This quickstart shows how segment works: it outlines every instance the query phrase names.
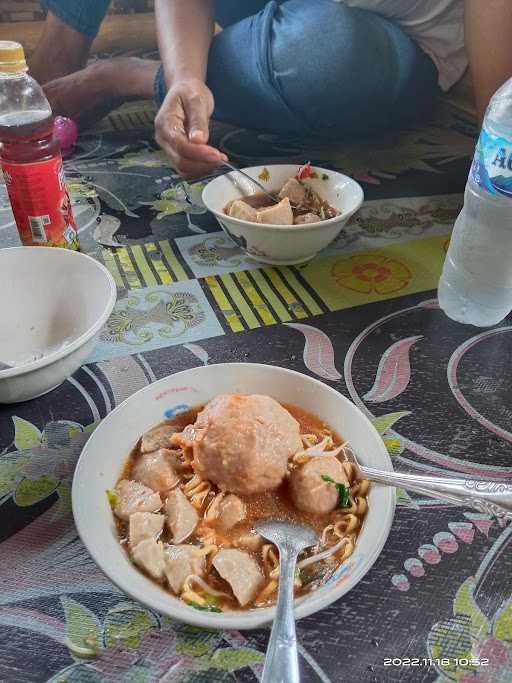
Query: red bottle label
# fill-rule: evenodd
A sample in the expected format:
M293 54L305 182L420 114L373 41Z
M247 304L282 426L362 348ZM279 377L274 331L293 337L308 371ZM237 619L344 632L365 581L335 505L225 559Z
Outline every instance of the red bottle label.
M27 246L56 246L77 250L79 246L77 230L72 212L70 199L66 188L61 156L44 161L27 163L13 163L2 161L2 169L13 212L22 243Z

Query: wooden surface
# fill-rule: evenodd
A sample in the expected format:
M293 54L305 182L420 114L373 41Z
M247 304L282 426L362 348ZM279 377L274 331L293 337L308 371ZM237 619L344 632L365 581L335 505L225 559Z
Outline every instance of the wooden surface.
M99 34L93 45L93 52L112 52L120 50L126 51L139 50L149 50L156 49L155 19L152 13L142 14L137 14L108 16L103 23ZM0 40L16 40L23 44L28 55L34 50L42 30L43 22L15 22L6 24L0 24Z

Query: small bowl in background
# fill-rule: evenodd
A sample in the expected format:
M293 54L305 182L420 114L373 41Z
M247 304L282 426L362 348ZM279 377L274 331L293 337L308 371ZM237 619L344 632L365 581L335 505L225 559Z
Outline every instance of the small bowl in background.
M54 389L77 370L91 353L100 331L113 309L116 299L116 284L107 269L92 258L81 253L54 247L16 247L0 249L0 360L15 367L0 371L0 403L15 403L35 398Z
M346 175L327 169L311 167L318 177L302 181L311 187L334 208L341 213L336 217L315 223L289 226L261 224L230 217L224 213L224 208L232 200L239 199L245 196L241 189L250 185L250 181L240 182L241 175L232 172L216 177L203 190L202 198L206 208L214 214L222 228L234 242L253 258L264 263L275 265L291 265L306 262L314 257L337 237L350 218L362 205L364 198L363 190L358 183ZM278 192L288 179L296 175L299 168L297 165L268 165L241 169L251 177L258 180L272 192ZM261 177L265 177L264 170L268 170L268 180L262 182ZM253 192L259 191L254 187Z

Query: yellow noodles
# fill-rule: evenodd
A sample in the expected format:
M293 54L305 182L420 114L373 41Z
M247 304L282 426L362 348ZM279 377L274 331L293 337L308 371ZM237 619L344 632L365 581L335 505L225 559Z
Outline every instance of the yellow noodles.
M187 482L183 488L183 491L192 504L196 509L200 509L211 490L212 486L210 482L206 480L202 480L196 473L189 482Z
M215 597L223 597L230 598L231 596L223 591L219 591L213 588L203 580L199 575L192 574L187 577L183 585L183 589L185 593L192 591L191 584L194 583L200 586L202 590L206 593Z
M211 521L215 519L219 516L219 507L221 502L226 494L222 492L216 495L209 504L205 511L204 518L207 521Z
M263 604L268 601L271 595L276 591L278 584L277 580L271 580L267 585L258 595L254 602L256 606Z

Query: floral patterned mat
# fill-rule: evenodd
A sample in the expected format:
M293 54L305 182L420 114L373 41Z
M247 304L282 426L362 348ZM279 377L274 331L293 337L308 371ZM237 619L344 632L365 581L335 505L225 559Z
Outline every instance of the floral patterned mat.
M437 307L435 290L454 219L459 211L476 133L469 122L449 109L440 110L431 125L360 143L328 146L218 126L212 132L217 143L239 164L311 161L352 175L364 185L367 202L334 244L314 261L302 267L268 268L246 257L224 234L199 201L203 183L183 184L151 141L152 109L134 104L114 114L96 130L82 136L65 167L84 250L107 265L118 285L118 303L92 356L75 375L50 394L34 401L0 409L0 681L15 682L260 681L267 636L266 631L213 633L177 624L126 599L96 568L77 537L70 510L70 484L80 449L101 419L132 393L165 375L200 364L248 360L282 365L320 378L349 397L370 416L383 437L397 469L435 473L449 471L512 480L510 417L512 405L507 371L512 327L507 323L481 334L448 321ZM512 597L509 578L511 526L501 526L484 513L451 507L399 489L397 514L388 544L368 576L337 604L298 623L303 681L451 681L501 683L512 681ZM18 244L4 189L0 185L0 247Z

